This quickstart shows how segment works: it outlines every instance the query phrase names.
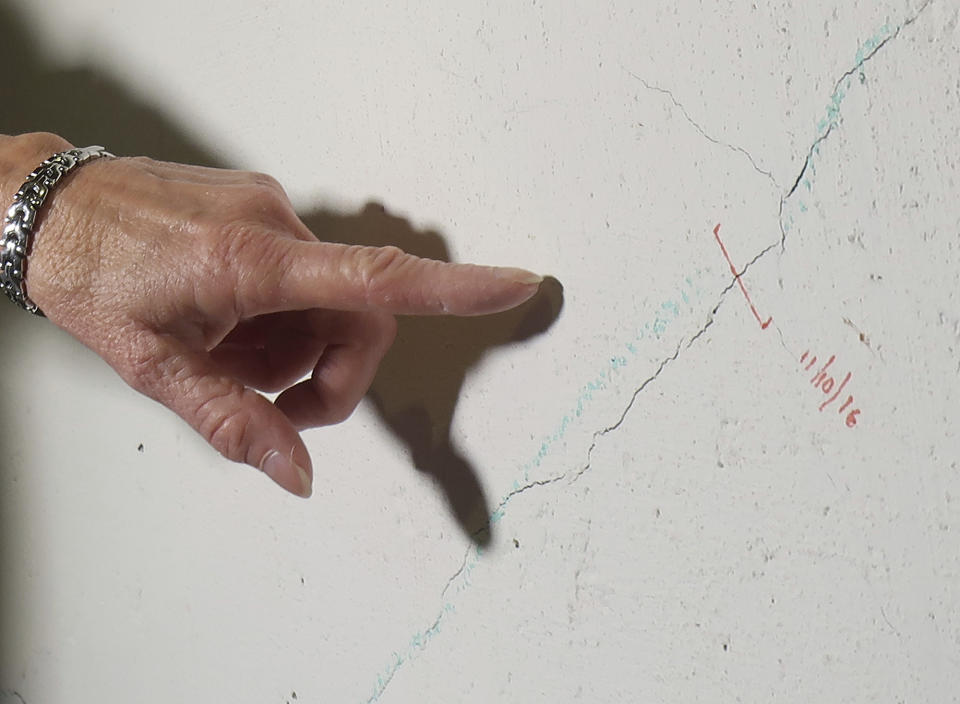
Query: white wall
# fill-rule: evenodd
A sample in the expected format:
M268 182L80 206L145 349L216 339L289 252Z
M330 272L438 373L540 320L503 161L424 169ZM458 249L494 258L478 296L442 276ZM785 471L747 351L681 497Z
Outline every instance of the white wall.
M283 495L255 472L223 461L173 415L127 389L102 362L44 321L2 309L2 608L0 702L396 702L955 701L960 687L960 284L958 2L650 3L403 3L6 0L2 130L58 129L74 142L269 172L281 179L309 223L338 235L419 242L461 260L511 264L554 275L564 285L563 310L549 328L517 343L517 319L408 325L398 353L430 358L407 375L403 356L389 364L383 388L443 425L455 403L450 436L463 480L475 477L493 514L492 539L478 550L438 482L416 469L403 439L367 403L343 426L306 433L317 471L315 496L306 502ZM801 355L828 359L837 384L851 372L844 394L827 410ZM715 225L732 258L767 329L760 329L713 236Z

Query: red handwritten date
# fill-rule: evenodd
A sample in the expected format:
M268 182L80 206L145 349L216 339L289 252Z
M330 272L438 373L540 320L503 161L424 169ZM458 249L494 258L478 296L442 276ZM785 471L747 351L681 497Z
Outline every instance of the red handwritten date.
M839 399L852 378L852 372L847 372L838 385L836 376L831 376L831 368L837 357L833 354L817 370L809 382L827 397L818 407L821 412ZM739 286L750 309L762 330L766 330L772 322L772 317L763 320L752 300L743 281L742 272L738 272L720 236L721 225L717 224L713 231L716 240L735 280ZM850 407L855 403L853 395L847 394L846 399L838 409L839 416L846 413L845 423L848 428L855 428L862 410ZM815 355L811 356L808 349L800 358L801 364L805 364L804 371L812 371L819 361Z
M836 355L831 355L828 360L819 367L810 381L813 386L823 392L828 398L821 403L818 410L822 411L839 399L852 377L852 372L847 372L838 385L835 376L830 375L831 367L836 360ZM805 364L804 371L810 371L817 367L818 360L815 355L811 356L808 349L800 358L801 364ZM858 408L854 408L848 411L844 422L849 429L856 426L858 417L862 411ZM854 397L848 394L845 401L839 408L839 415L843 415L854 403Z

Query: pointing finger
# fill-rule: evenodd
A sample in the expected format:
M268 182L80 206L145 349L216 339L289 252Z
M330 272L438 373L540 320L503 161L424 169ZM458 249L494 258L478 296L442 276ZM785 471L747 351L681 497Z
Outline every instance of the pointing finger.
M543 278L522 269L479 266L444 262L416 257L394 247L368 247L296 240L287 238L274 238L254 266L254 271L238 277L237 295L239 307L245 316L288 310L315 308L330 308L344 310L378 310L395 314L419 315L432 314L478 315L502 311L516 306L533 296Z

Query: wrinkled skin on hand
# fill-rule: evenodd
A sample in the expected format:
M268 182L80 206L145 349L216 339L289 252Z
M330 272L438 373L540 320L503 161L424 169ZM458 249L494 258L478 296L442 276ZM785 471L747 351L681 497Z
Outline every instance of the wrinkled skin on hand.
M478 315L504 310L527 300L536 292L540 278L520 269L483 267L419 259L395 249L320 243L297 217L281 186L267 175L160 162L140 157L95 160L78 168L51 193L36 225L25 277L28 295L51 320L100 355L129 385L176 412L226 458L258 467L289 492L308 497L312 489L312 463L298 430L341 422L349 416L366 392L395 334L394 314ZM53 134L0 137L0 195L5 206L28 173L50 155L73 146ZM281 392L273 404L256 391Z

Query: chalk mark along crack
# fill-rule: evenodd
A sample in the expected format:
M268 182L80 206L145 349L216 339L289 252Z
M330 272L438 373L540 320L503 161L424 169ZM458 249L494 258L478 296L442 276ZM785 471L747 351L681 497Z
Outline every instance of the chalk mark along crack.
M843 96L840 90L845 80L859 70L906 27L914 23L931 4L931 0L926 0L916 13L892 31L887 24L880 32L886 36L871 39L858 54L855 65L838 79L831 97L827 123L809 149L800 171L789 192L780 199L780 244L781 252L785 250L786 234L782 218L785 202L794 194L811 164L818 146L828 138L839 118L839 104ZM652 85L631 73L648 88L667 94L681 110L684 116L708 140L744 154L750 161L754 169L769 178L776 186L776 181L770 172L759 168L756 160L743 148L720 141L708 134L690 115L669 90ZM772 316L764 323L752 302L741 279L741 274L736 271L719 236L719 223L713 231L738 283L762 329L766 329L772 321ZM373 702L379 699L397 671L406 660L395 653L395 661L388 667L385 675L379 677L373 695L366 701ZM833 389L833 383L823 384L828 380L819 372L825 372L825 368L817 372L811 383L824 393L829 394ZM438 629L442 618L452 604L447 603L426 633L433 635ZM704 327L691 338L687 345L688 349L714 323L712 315ZM513 495L544 484L552 484L556 481L547 481L527 485L514 490ZM447 592L453 580L465 570L466 554L463 562L442 591ZM414 638L415 647L421 650L426 648L427 643L417 634ZM747 266L757 261L773 248L773 244L759 253ZM680 347L673 357L665 360L655 374L644 385L662 371L667 361L675 359ZM847 427L855 427L857 408L850 412L852 423L848 423ZM845 402L839 411L840 415L850 406ZM809 351L801 359L801 364L807 363ZM831 399L821 406L821 411L835 399ZM845 379L837 391L841 391L849 379ZM721 300L714 309L715 314L723 299L721 295ZM589 461L580 473L589 468ZM598 440L595 433L593 444Z

